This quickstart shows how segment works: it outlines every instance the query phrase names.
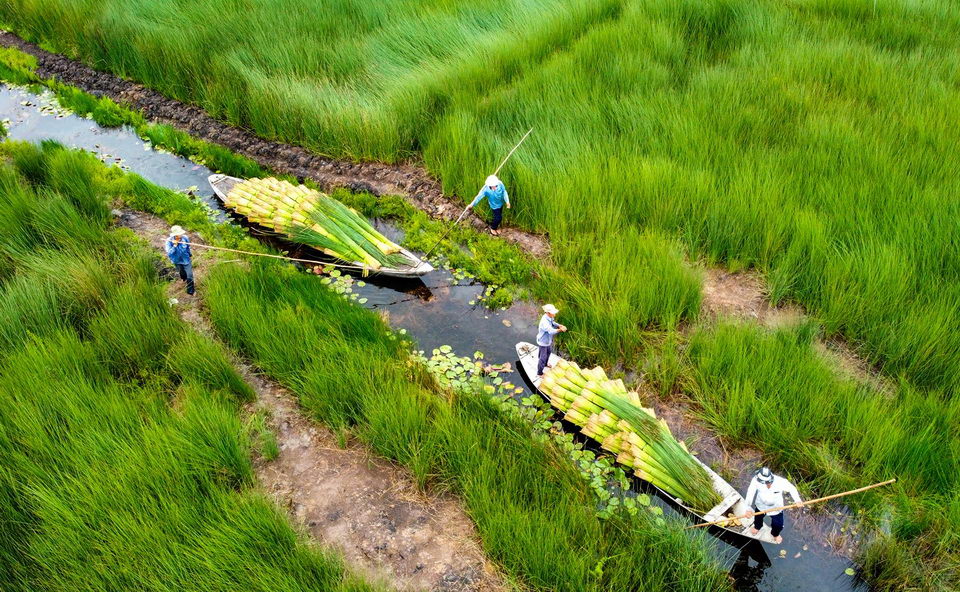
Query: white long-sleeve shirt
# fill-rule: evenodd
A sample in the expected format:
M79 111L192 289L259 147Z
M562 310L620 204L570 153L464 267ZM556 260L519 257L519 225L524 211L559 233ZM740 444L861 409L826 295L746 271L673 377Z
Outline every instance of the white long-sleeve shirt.
M539 346L552 346L553 342L553 338L556 333L560 332L560 325L546 314L541 317L538 327L537 344Z
M766 484L760 482L756 477L751 481L745 499L748 506L755 507L759 511L787 505L784 500L784 493L789 493L795 503L803 502L795 486L785 479L775 475L772 485L768 488ZM768 514L772 516L782 512L776 511Z

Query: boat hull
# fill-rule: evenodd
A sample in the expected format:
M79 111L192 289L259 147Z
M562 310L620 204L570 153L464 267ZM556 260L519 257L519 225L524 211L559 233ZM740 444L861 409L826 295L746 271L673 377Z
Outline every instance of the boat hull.
M674 507L697 519L700 523L711 522L722 519L731 512L738 516L752 511L738 491L708 466L694 456L692 457L703 467L713 482L714 489L722 496L723 501L707 513L702 514L687 506L679 499L653 484L643 480L643 482L655 490ZM531 388L547 401L550 399L539 389L540 381L536 376L538 360L538 347L532 343L520 342L516 346L521 374ZM756 536L751 533L752 519L745 518L740 520L740 527L733 526L729 527L714 526L710 528L712 532L734 541L741 541L745 539L773 544L777 544L770 531L770 526L765 524ZM554 365L562 358L552 353L548 362L548 368Z
M358 262L349 262L331 257L342 268L352 271L374 275L401 278L419 278L434 270L432 265L422 260L411 252L401 247L400 253L412 263L409 267L399 268L391 268L383 267L378 270L372 270ZM208 178L210 185L218 199L229 209L226 205L226 198L228 193L236 184L241 183L243 179L215 173ZM278 238L290 241L289 237L276 232L271 229L264 229L269 233Z

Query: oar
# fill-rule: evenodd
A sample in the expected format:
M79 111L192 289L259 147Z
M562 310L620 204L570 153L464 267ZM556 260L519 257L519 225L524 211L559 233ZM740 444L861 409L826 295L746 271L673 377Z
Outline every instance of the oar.
M449 227L433 247L432 247L424 254L423 258L426 259L448 235L452 228L459 224L470 208L468 204L461 213L452 226ZM493 175L497 175L512 155L532 132L534 128L530 128L517 144L513 147L494 172Z
M732 520L737 521L743 519L778 511L808 506L814 504L862 492L882 486L894 483L896 479L889 480L852 490L823 497L800 503L795 503L790 505L768 509L763 511L751 512L737 517L729 518L687 526L685 529L697 528L724 523Z

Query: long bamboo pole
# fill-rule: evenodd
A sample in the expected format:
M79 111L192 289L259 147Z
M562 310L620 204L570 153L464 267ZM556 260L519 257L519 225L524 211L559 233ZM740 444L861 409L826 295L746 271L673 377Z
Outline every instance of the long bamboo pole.
M189 247L223 251L255 256L272 258L290 261L315 264L325 266L339 267L355 269L361 267L360 265L348 265L331 263L314 260L297 258L249 251L214 246L210 245L193 243L191 242Z
M507 155L500 164L492 175L496 176L512 155L532 132L534 128L532 126L515 146Z
M448 228L437 242L425 253L423 258L426 259L447 236L454 226L458 225L470 208L468 204L461 213L453 224ZM534 128L530 128L517 144L513 147L500 164L492 175L497 175L512 155L532 132Z
M762 511L752 512L732 518L727 518L688 526L684 529L698 528L727 522L731 520L738 520L748 518L773 512L802 507L862 492L882 486L894 483L896 479L889 480L852 490L823 497L812 500L774 508Z

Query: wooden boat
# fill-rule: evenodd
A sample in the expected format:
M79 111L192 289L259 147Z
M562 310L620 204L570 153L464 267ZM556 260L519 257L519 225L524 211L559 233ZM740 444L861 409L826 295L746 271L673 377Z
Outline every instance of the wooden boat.
M646 482L671 503L703 522L711 522L724 519L728 515L742 516L752 511L738 491L709 467L694 456L693 458L703 467L712 480L714 488L724 500L705 514L701 514L686 505L679 499L651 483ZM539 390L541 379L536 376L538 360L538 346L527 342L520 342L516 346L520 369L537 392L549 402L549 397ZM772 544L777 544L771 533L770 526L766 524L756 535L751 534L752 518L742 518L739 525L710 527L736 538L743 537ZM555 354L551 354L547 367L553 367L561 358Z
M422 276L434 270L431 264L422 260L411 252L401 247L400 254L409 261L409 263L395 268L382 267L377 270L372 270L357 261L343 262L349 266L345 269L362 272L365 268L369 274L402 278L414 278ZM233 187L244 180L221 174L213 174L207 178L215 194L225 205L227 195ZM269 233L281 239L290 241L290 238L271 229L264 229Z

